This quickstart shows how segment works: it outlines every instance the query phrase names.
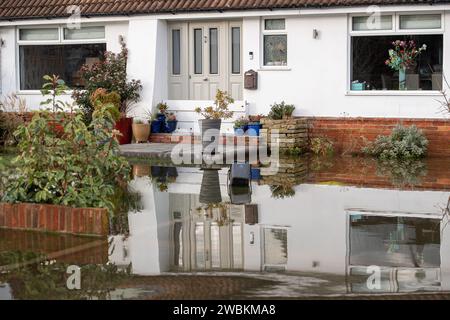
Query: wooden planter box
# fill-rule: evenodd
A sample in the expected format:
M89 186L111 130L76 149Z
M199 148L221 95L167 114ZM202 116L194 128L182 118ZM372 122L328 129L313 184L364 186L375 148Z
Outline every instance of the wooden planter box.
M109 219L107 209L91 208L75 208L63 206L41 204L23 203L16 204L0 203L0 228L28 230L85 235L96 236L104 236L109 234Z

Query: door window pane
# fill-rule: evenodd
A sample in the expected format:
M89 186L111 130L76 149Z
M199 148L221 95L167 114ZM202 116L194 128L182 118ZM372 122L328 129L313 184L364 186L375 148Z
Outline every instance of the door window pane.
M180 30L172 30L172 74L177 75L181 74L180 73L181 52L181 48L180 43L181 42L180 35Z
M360 16L352 18L352 30L355 31L381 30L392 30L392 16L381 16L377 17L369 16Z
M442 89L443 71L443 35L397 35L395 36L353 36L351 40L352 56L351 55L352 67L351 90L355 91L368 90L431 90L438 91ZM405 71L396 70L385 64L389 56L389 50L394 48L392 42L397 40L408 41L413 40L417 49L421 47L425 44L427 49L423 51L413 61Z
M233 27L232 30L232 73L235 74L240 74L241 56L241 46L240 31L240 27Z
M202 64L203 60L203 56L202 47L203 49L202 29L194 29L194 73L197 74L202 74L203 72L203 68Z
M285 28L285 19L267 19L263 22L265 22L265 30L284 30Z
M196 267L200 269L204 269L206 261L205 252L204 224L202 223L196 223L195 230L195 235L196 257Z
M218 74L218 57L219 53L218 44L218 29L216 28L210 28L209 31L209 36L210 42L209 40L210 47L209 45L210 65L210 74Z
M264 264L269 265L286 265L288 257L287 250L287 229L277 229L265 228L264 231Z
M64 31L64 39L67 40L91 39L104 39L105 37L105 27L103 26L94 26L92 27L83 27L80 29L71 29L65 28Z
M400 29L437 29L441 28L441 14L428 14L426 15L400 15Z
M264 66L287 66L287 35L264 35Z
M66 81L67 85L71 88L83 88L84 84L80 76L80 70L83 65L91 65L99 61L106 50L106 44L78 44L74 45L44 45L20 46L19 52L20 64L20 90L40 90L43 83L42 77L47 74L53 74L58 75Z
M20 29L19 34L19 39L23 41L42 41L47 40L45 41L59 40L59 30L56 28L40 28L38 29Z

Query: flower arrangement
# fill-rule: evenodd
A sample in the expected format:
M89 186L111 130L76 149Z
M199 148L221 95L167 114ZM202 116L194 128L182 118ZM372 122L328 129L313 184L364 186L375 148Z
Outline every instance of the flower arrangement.
M416 59L421 53L421 52L426 50L427 48L426 44L424 44L419 48L417 49L415 41L412 40L408 41L397 40L391 43L395 47L389 50L389 58L385 62L386 65L397 71L402 70L408 69L414 65Z

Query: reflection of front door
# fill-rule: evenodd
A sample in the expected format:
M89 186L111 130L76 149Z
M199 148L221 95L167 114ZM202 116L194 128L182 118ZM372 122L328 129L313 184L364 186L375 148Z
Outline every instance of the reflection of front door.
M217 89L226 90L227 62L227 57L226 24L222 22L213 23L189 24L189 55L190 59L189 63L190 85L190 99L195 100L213 100Z

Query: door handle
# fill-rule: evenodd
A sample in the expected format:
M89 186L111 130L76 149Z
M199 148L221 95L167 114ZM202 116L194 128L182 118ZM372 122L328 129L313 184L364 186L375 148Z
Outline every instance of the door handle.
M208 78L204 78L203 81L208 81L209 79Z

